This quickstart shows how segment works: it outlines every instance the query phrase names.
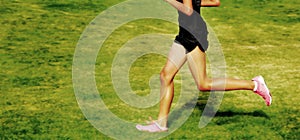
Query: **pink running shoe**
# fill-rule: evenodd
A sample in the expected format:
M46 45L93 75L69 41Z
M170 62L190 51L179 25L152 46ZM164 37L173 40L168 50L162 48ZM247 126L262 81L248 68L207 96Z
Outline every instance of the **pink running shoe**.
M168 130L169 129L165 127L161 127L157 122L154 122L150 124L145 126L141 125L140 124L136 125L136 128L140 131L144 131L153 132L151 133L156 132L163 132Z
M272 96L265 82L263 77L262 76L259 76L255 77L251 80L254 81L257 83L257 87L255 91L254 92L262 97L265 101L267 106L270 106L272 102Z

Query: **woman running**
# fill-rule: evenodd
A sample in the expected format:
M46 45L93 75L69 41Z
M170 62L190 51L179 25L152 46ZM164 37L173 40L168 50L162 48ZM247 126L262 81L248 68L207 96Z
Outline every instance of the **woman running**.
M270 92L266 85L262 76L255 77L251 80L245 80L224 78L214 79L207 77L206 68L206 51L208 47L207 34L208 34L206 24L202 18L200 14L201 0L164 0L178 10L179 34L177 35L168 55L168 59L160 74L161 84L160 97L160 108L157 120L152 122L147 125L137 125L136 128L141 131L156 132L160 132L168 130L167 124L168 116L174 95L174 84L173 79L178 71L187 60L189 68L192 74L197 86L200 91L214 91L245 90L251 90L255 93L262 97L265 101L267 106L271 106L272 98Z

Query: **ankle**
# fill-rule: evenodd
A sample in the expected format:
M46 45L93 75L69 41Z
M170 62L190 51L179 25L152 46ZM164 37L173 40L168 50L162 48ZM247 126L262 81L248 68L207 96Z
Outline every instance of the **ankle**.
M253 91L255 92L257 90L258 84L256 81L253 81L254 85Z
M167 119L165 118L161 119L159 119L156 121L155 122L162 127L167 127Z

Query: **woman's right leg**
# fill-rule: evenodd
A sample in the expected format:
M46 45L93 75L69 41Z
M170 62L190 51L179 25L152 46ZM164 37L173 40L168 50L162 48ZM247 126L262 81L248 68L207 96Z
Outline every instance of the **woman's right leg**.
M157 120L150 124L145 126L141 125L137 125L136 128L141 131L156 132L166 131L168 129L167 126L168 115L170 111L171 104L174 96L174 84L173 79L178 71L186 61L186 57L185 48L181 45L177 43L174 42L171 48L169 53L167 62L166 63L160 74L161 83L160 98L160 108Z
M173 43L172 47L169 53L167 62L166 63L160 74L161 83L161 87L160 96L161 96L160 101L160 109L157 121L158 124L163 127L167 127L167 123L168 115L170 111L171 104L174 96L174 84L173 80L175 76L178 71L186 61L186 52L185 48L181 45L177 43Z

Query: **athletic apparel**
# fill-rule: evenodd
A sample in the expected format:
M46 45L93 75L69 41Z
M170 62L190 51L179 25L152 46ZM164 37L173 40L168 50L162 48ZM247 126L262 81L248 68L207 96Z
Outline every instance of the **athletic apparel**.
M256 86L254 92L259 95L264 99L267 106L270 106L272 102L272 96L265 82L263 77L262 76L259 76L255 77L251 80L255 82L256 82Z
M167 129L169 128L165 127L160 126L157 122L153 122L147 125L139 125L141 124L136 125L136 128L140 131L145 131L154 133L155 132L164 132L169 130Z
M191 16L186 15L178 10L179 34L176 36L175 41L181 44L185 47L186 51L189 52L191 51L198 46L200 50L204 52L207 50L208 46L207 36L208 34L206 23L200 15L201 0L192 0L193 8L194 11ZM182 0L177 0L182 3L183 3Z

